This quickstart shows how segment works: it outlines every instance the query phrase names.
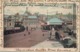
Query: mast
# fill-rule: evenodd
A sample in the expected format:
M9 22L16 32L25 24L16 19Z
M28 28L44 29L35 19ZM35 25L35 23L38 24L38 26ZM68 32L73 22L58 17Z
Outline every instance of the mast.
M48 18L48 9L47 12L47 16L46 21Z

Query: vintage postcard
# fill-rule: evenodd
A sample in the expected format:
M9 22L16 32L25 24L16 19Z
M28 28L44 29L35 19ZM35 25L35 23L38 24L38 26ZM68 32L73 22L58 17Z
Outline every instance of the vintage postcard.
M80 29L80 2L79 0L73 1L75 0L0 0L0 51L20 51L24 52L22 51L31 52L80 52L80 31L79 33Z

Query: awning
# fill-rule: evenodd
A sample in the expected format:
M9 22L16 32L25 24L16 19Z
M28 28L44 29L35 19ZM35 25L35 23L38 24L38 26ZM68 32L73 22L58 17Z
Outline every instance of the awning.
M62 25L63 21L60 19L56 17L57 18L53 18L47 21L47 24L50 25Z

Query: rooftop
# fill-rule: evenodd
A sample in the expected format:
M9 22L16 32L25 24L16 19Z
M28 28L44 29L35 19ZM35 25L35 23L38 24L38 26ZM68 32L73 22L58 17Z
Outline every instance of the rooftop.
M62 20L56 17L53 18L47 21L49 24L62 24L64 22Z
M28 16L28 18L37 18L37 16Z

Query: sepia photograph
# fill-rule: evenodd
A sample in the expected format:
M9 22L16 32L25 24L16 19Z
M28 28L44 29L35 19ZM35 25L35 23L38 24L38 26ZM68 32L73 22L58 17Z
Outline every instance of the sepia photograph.
M76 30L76 4L74 3L55 3L53 4L45 4L41 5L37 4L28 5L28 4L24 6L8 6L10 5L4 6L3 12L4 11L3 13L4 27L4 48L77 48L77 39L76 35L77 37Z

